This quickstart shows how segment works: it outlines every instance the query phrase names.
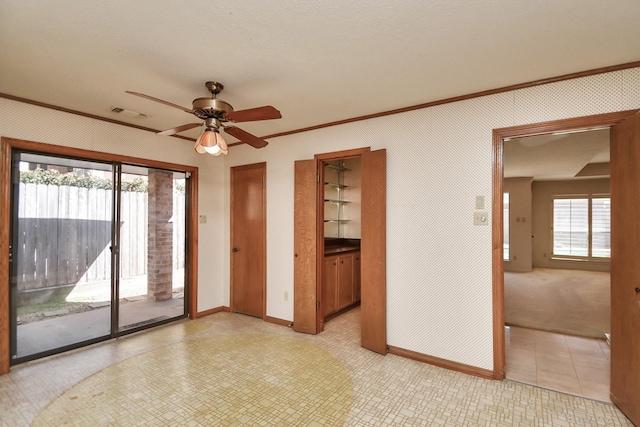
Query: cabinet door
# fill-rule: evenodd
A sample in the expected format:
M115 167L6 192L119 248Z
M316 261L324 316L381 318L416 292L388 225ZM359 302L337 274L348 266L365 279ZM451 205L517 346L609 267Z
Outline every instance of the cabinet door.
M353 303L353 273L354 255L352 254L338 256L338 309L341 309Z
M360 263L360 253L354 254L353 272L354 270L353 279L353 302L360 301L361 286Z
M323 316L327 316L337 310L338 276L338 257L327 257L324 261L323 290L322 288L322 310Z

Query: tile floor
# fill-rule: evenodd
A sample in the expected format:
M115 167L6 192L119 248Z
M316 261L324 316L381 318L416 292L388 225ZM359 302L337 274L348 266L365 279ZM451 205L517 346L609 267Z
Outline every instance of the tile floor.
M505 373L507 379L605 402L609 402L610 350L605 340L586 338L518 327L508 327L505 332L505 350L506 354Z
M359 345L359 312L358 308L328 322L324 332L316 336L295 333L290 329L238 314L219 313L196 320L179 322L43 360L14 367L8 375L0 376L0 426L44 425L165 425L169 426L222 425L398 426L632 426L622 413L613 405L511 381L494 381L463 374L393 355L382 356L363 349ZM339 386L329 393L331 418L323 417L323 411L309 411L302 417L306 405L322 405L326 397L319 401L311 395L301 402L286 399L287 391L297 392L296 377L304 382L315 367L311 364L296 365L283 359L286 341L300 351L327 355L334 367L323 375L326 386ZM248 362L257 366L260 373L242 380L228 372L241 372ZM238 391L246 390L252 397L243 399L244 393L220 394L220 389L230 386Z

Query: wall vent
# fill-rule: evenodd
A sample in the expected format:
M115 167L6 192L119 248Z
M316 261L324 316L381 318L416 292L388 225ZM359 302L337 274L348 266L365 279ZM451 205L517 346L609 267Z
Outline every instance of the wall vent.
M140 113L122 108L120 107L115 107L115 106L110 108L110 112L123 116L125 116L131 118L141 119L145 119L149 117L147 114Z

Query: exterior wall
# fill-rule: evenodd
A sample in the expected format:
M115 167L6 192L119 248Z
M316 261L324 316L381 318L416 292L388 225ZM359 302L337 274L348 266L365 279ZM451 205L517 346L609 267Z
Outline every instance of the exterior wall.
M510 260L504 262L504 267L505 271L521 272L528 272L532 271L532 224L535 220L532 216L532 178L513 178L504 180L504 192L510 193L509 206L510 252Z
M173 212L173 172L149 169L148 174L148 245L147 254L148 276L148 287L147 292L149 300L156 301L171 299L172 295L173 251L173 223L171 219Z
M229 304L229 167L267 161L267 316L293 321L293 298L284 299L284 292L293 295L293 220L294 160L313 158L314 154L369 146L373 149L387 148L387 320L389 345L485 369L493 369L491 227L473 225L476 195L492 198L492 130L496 128L640 108L640 69L636 68L523 89L271 139L267 147L257 150L245 145L233 147L225 159L196 155L188 143L172 138L159 137L147 132L20 103L0 98L0 135L55 144L200 166L200 214L209 216L207 223L199 225L199 311ZM38 117L36 127L32 117Z

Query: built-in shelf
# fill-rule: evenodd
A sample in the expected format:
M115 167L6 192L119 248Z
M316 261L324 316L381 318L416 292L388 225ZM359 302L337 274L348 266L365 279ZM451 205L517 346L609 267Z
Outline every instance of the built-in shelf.
M336 183L330 182L325 182L325 185L331 187L338 189L343 189L348 188L348 186L343 184Z
M341 238L344 234L344 226L350 221L344 218L345 214L344 208L349 202L346 198L348 185L345 184L345 175L350 169L344 166L342 161L338 160L324 163L325 171L324 181L325 196L324 201L325 205L324 212L325 217L324 221L326 225L325 230L325 237Z
M336 199L324 199L324 202L336 204L340 205L341 204L345 204L350 203L349 201Z
M329 169L337 170L338 171L349 171L351 170L339 164L333 163L325 163L325 167Z

